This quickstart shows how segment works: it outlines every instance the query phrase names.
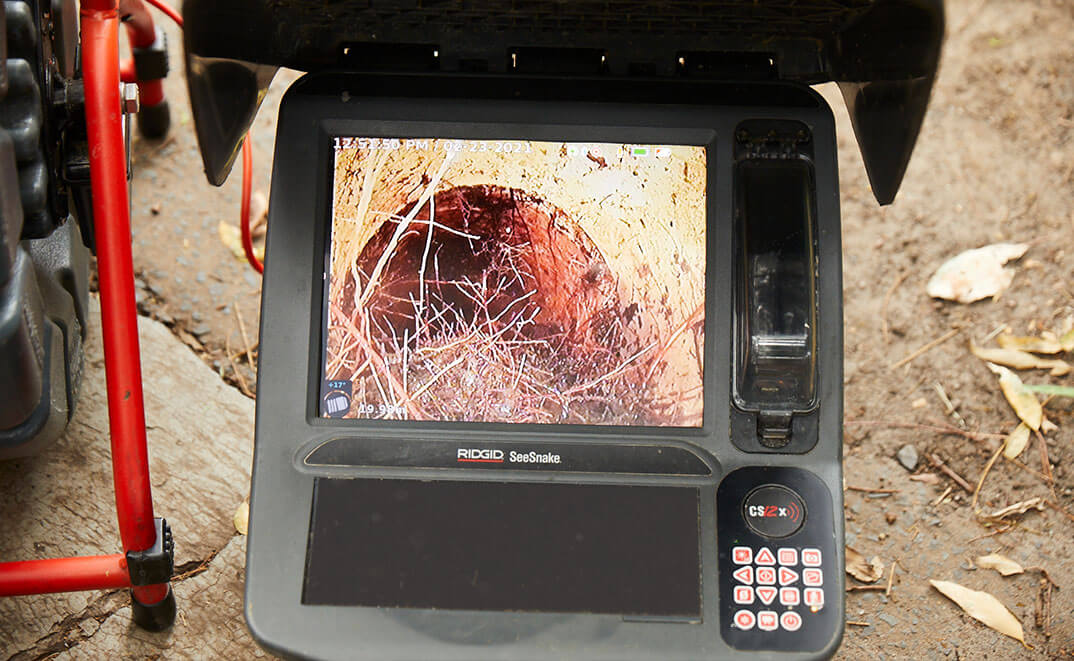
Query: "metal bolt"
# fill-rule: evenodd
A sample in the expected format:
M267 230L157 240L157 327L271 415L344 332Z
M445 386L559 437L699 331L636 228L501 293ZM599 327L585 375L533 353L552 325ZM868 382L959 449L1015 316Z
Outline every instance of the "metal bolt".
M122 85L122 100L124 112L128 114L136 114L139 110L139 91L137 85L133 83L127 83Z

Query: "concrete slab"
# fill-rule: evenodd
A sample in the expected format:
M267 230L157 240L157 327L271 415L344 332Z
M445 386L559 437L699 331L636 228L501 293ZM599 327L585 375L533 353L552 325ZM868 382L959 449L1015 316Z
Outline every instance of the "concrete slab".
M216 557L212 568L177 584L181 622L219 625L225 619L235 635L245 632L241 616L241 592L244 542L228 545L235 536L232 515L248 493L253 431L254 403L224 382L162 324L143 317L139 319L152 482L157 515L168 518L175 534L177 575L185 573ZM80 405L65 437L42 456L0 464L0 482L4 489L0 512L5 532L0 537L0 559L7 560L116 553L120 546L114 508L102 350L98 325L91 327L87 347L86 371ZM88 593L45 595L0 600L0 658L33 658L108 634L130 619L115 612L129 603L125 593ZM111 657L110 649L100 638L95 658ZM205 591L209 581L218 586L226 575L228 589ZM220 609L233 606L234 614L222 619ZM92 318L98 319L99 305L92 300ZM189 636L190 640L206 645L202 636ZM159 643L167 648L171 639L163 638Z

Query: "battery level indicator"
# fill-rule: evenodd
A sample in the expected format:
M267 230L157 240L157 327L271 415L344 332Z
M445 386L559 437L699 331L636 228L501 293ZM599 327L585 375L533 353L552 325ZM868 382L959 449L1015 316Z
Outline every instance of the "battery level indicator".
M631 152L633 156L649 156L649 148L645 146L634 146Z

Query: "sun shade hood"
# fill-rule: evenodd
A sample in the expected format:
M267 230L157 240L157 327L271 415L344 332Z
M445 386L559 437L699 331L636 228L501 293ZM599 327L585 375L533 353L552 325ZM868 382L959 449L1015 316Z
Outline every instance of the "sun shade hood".
M278 67L307 71L410 72L502 76L637 78L676 80L781 80L809 84L837 81L846 102L874 194L882 205L894 201L922 123L937 70L944 30L943 0L525 0L324 0L186 0L183 4L187 77L197 134L208 180L216 186L226 181L244 137Z

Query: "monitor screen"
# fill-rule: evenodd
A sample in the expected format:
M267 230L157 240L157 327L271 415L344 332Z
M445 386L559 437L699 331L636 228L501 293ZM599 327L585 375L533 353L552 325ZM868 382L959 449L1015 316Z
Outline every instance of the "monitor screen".
M335 137L330 233L325 272L325 335L320 415L338 418L546 424L700 427L703 419L707 173L704 146L414 138Z

